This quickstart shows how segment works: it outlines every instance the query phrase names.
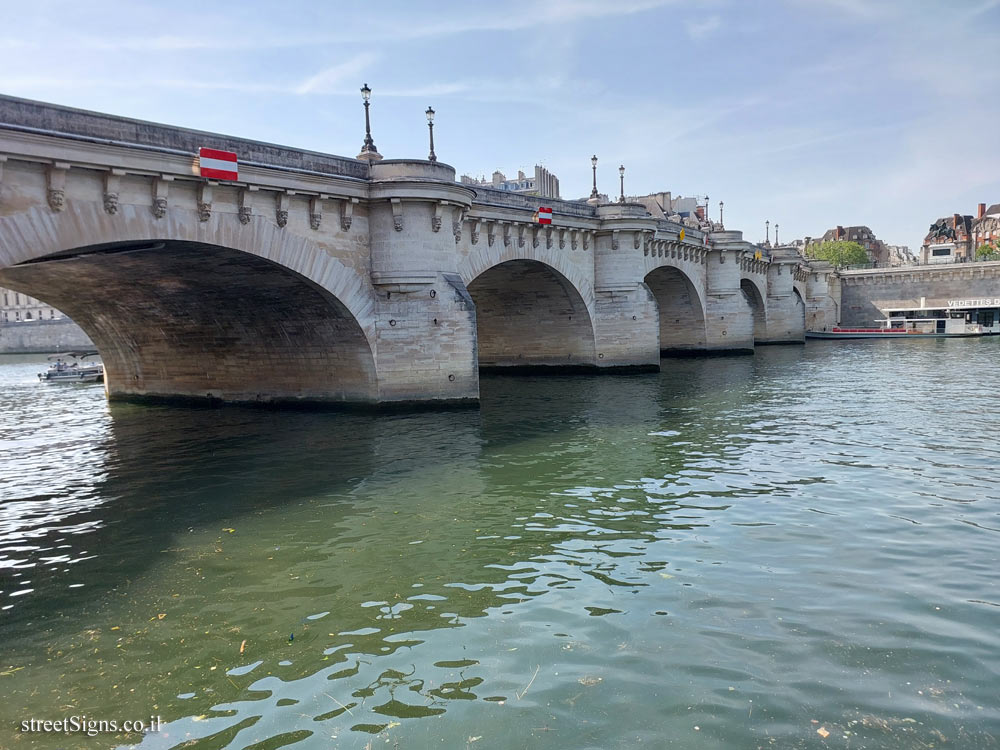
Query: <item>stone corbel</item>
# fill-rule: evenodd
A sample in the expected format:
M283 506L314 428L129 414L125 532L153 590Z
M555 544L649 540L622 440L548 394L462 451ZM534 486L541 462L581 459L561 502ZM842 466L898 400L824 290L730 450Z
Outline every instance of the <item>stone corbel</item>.
M215 183L209 182L199 184L197 191L197 211L200 222L207 222L211 216L213 200L213 186Z
M504 224L502 230L503 238L503 242L505 247L509 247L511 245L512 239L511 235L512 231L512 226L509 224Z
M535 248L539 247L540 241L539 235L541 230L536 226L532 228L532 247Z
M125 175L125 170L115 169L111 169L104 177L103 206L105 211L110 215L115 215L119 209L120 185L121 177Z
M720 265L725 263L726 252L727 251L723 250L720 253L719 257L719 261Z
M472 244L478 244L480 238L481 228L483 223L481 219L476 219L471 222L471 240Z
M253 210L252 205L252 197L250 194L257 191L256 186L250 186L239 191L239 201L238 210L240 222L245 225L250 222Z
M546 248L550 250L553 246L553 231L551 227L547 227L545 231L546 243Z
M352 225L353 217L353 208L357 200L349 197L341 202L340 211L340 217L341 227L344 232L349 231Z
M579 232L576 230L572 230L570 233L570 242L571 250L577 250L578 246L578 240Z
M322 194L320 195L311 197L309 203L309 211L310 225L313 230L319 230L321 225L323 213L323 201L327 196Z
M559 248L564 250L566 243L566 239L567 229L559 229Z
M611 240L611 248L613 251L617 251L620 245L619 240L619 230L613 230Z
M526 228L524 224L519 224L517 234L518 239L517 240L518 247L523 248L525 244L525 232Z
M642 240L642 234L639 231L633 232L633 247L636 251L640 248Z
M289 193L283 191L276 194L275 199L275 216L277 225L282 229L287 225L288 219Z
M495 240L496 222L489 222L487 225L487 239L488 247L493 247Z
M168 204L168 193L169 183L173 181L173 176L169 175L162 175L153 179L152 189L153 199L151 209L155 218L159 219L166 215Z
M400 232L404 229L403 217L403 208L401 199L397 198L390 198L390 202L393 218L393 226L395 231Z
M461 208L456 210L455 215L452 225L455 243L457 244L461 242L463 225L467 214L467 209Z
M591 233L585 230L582 234L582 246L584 251L588 251L590 244Z
M47 169L47 199L51 209L56 212L62 211L65 205L65 193L66 173L70 167L69 163L56 162Z
M438 201L433 204L433 209L431 227L433 232L439 232L442 225L442 213L443 209L446 204L442 201Z

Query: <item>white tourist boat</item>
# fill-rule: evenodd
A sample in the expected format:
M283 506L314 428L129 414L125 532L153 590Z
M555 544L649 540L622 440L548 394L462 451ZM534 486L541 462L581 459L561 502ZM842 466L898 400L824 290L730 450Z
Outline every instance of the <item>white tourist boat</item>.
M886 317L877 321L877 327L835 327L828 331L807 331L805 337L819 339L848 339L891 338L895 339L973 337L1000 333L1000 297L986 299L948 300L947 305L936 308L923 307L889 308L882 310Z
M38 377L41 382L58 383L88 383L103 382L104 376L103 364L99 362L88 361L99 354L95 351L76 351L62 354L55 354L48 357L51 364L46 372L38 373Z

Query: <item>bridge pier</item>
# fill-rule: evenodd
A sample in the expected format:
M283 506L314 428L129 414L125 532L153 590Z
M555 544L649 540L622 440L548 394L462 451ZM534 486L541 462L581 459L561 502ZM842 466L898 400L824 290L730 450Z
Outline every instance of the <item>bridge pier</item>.
M659 369L659 318L655 299L643 281L645 274L643 243L654 234L656 225L641 204L621 203L597 207L597 214L602 220L602 228L596 237L594 265L595 287L595 336L598 367L604 369L618 368L655 371Z
M839 305L831 293L830 284L834 272L831 264L825 261L812 260L810 266L806 286L807 291L806 306L806 329L812 331L825 331L839 325Z
M805 339L805 310L804 303L794 289L794 274L799 262L799 256L794 250L779 248L772 252L770 264L767 271L767 296L766 301L768 313L766 334L763 339L757 339L756 344L803 344Z
M719 231L711 235L713 249L708 253L707 270L706 318L706 350L715 353L754 353L754 322L753 309L744 296L741 284L741 258L746 249L740 231Z
M475 192L456 183L454 168L444 164L417 160L384 160L371 165L371 181L367 211L367 235L369 242L374 310L374 338L379 402L443 401L448 403L478 400L478 370L476 358L476 310L459 272L455 247L462 220Z

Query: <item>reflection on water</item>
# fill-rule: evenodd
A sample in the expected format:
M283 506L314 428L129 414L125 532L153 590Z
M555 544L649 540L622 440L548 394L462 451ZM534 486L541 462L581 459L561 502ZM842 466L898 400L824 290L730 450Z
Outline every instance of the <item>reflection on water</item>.
M0 746L195 748L462 747L806 747L822 740L867 748L994 747L1000 726L995 689L1000 660L1000 596L993 577L1000 523L994 461L998 418L984 404L980 373L995 363L1000 342L942 340L764 348L752 358L669 360L660 376L484 379L482 409L383 416L106 405L100 386L39 386L32 363L0 361L0 497L0 689ZM85 739L17 732L20 720L74 715L120 720L161 715L162 732Z

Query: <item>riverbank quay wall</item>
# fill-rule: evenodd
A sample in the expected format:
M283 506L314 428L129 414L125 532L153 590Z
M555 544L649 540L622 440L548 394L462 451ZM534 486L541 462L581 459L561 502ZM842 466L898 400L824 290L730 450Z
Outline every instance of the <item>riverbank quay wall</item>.
M1000 261L928 265L881 269L847 270L838 272L842 325L850 327L870 326L886 317L881 310L905 308L948 309L972 300L1000 300Z
M653 218L639 203L597 205L507 193L458 183L452 166L416 159L364 161L0 96L0 284L47 301L64 311L86 331L104 357L110 398L176 397L246 402L298 401L335 403L476 402L480 367L602 371L660 368L661 353L752 352L756 343L802 343L805 334L805 298L823 291L797 256L768 255L734 231L706 231ZM197 154L202 146L238 153L239 179L223 181L201 178ZM552 224L538 223L538 208L552 208Z
M0 354L53 353L81 350L93 350L94 344L82 329L70 319L64 319L15 322L0 322Z

